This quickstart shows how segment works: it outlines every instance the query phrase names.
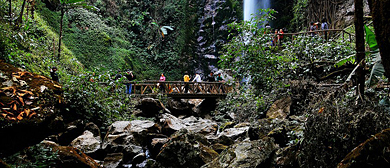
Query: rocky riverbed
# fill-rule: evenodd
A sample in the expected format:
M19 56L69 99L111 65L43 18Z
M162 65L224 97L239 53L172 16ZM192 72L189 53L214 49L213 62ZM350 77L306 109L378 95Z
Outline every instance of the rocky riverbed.
M328 165L314 160L317 156L325 155L321 161L329 160L334 166L345 167L354 166L358 163L366 163L379 166L387 164L388 153L386 149L390 147L388 141L388 130L380 132L384 128L388 128L389 118L387 113L377 111L386 110L381 107L360 106L344 107L331 104L325 100L320 103L311 100L325 99L336 94L330 89L319 88L315 83L305 82L292 83L290 96L279 96L261 116L252 121L238 119L242 113L216 114L216 109L221 100L211 99L194 100L180 99L169 99L133 98L136 105L132 112L133 118L121 121L116 121L107 127L100 127L94 123L80 120L69 120L60 109L64 108L63 103L61 86L47 78L0 62L0 92L1 104L0 127L0 167L10 167L7 163L14 165L52 165L59 167L105 167L109 168L122 167L140 167L144 168L169 167L207 168L222 167L309 167L317 165ZM324 93L329 92L322 95L313 93ZM369 137L377 133L373 138Z

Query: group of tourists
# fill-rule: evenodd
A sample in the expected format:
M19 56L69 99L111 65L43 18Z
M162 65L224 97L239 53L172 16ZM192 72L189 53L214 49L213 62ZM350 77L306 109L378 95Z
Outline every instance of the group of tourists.
M282 30L284 29L275 29L270 45L273 46L280 46L282 42L283 38L284 31ZM271 26L267 23L265 26L265 29L264 34L270 34L268 33L272 34L271 30Z
M321 22L321 24L318 22L311 22L309 27L310 35L312 36L316 36L317 34L318 33L314 31L321 30L328 30L329 28L329 24L328 26L327 19L325 18L323 18ZM325 40L327 40L328 36L326 35L329 34L325 31L326 32L320 33L324 35ZM320 25L321 27L319 28L318 26Z
M132 71L128 70L125 73L125 75L121 75L120 70L119 70L115 76L114 79L117 80L123 77L123 76L127 78L128 81L132 81L136 79L136 77ZM211 73L205 78L207 82L224 82L224 80L221 75L221 73L220 73L216 76L215 77L213 72L209 72ZM195 75L191 81L191 79L187 72L186 71L184 77L184 82L194 82L203 82L202 78L200 74L201 73L195 73ZM159 88L160 92L164 93L166 90L164 82L166 81L166 76L163 74L165 73L161 73L159 78L159 82L162 82L157 84L158 88ZM132 84L130 83L126 83L126 94L131 94L132 88ZM188 89L189 85L187 84L185 84L185 93L188 93Z
M209 72L211 73L206 77L206 81L209 82L225 82L221 75L221 73L218 73L217 77L215 77L213 72ZM199 73L197 72L196 72L194 77L192 81L193 82L202 82L202 79ZM190 78L187 71L186 70L184 77L183 75L183 80L184 82L189 82L190 80ZM187 83L184 86L184 93L188 93L189 84Z

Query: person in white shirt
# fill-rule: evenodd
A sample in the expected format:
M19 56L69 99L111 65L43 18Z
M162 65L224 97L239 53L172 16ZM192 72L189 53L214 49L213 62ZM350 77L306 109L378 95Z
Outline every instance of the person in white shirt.
M202 82L201 75L200 77L199 73L195 73L195 76L193 80L192 81L192 82L196 81L197 82Z

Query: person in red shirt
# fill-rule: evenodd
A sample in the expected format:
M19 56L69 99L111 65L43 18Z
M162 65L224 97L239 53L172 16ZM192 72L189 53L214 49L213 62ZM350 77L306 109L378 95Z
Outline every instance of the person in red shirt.
M283 38L283 33L284 35L283 29L280 29L279 32L279 44L281 45Z

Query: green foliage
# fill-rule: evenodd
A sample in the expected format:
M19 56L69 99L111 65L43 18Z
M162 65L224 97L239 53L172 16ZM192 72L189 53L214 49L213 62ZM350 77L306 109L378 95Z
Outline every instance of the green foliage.
M268 105L266 102L267 98L257 96L252 92L254 91L249 89L247 90L242 89L242 93L238 94L233 93L228 95L227 99L221 100L218 104L218 108L217 106L218 111L216 111L214 115L216 120L220 120L225 117L225 115L233 113L236 117L235 119L237 123L246 122L250 122L260 118L265 115L265 110L267 109Z
M68 112L63 115L68 115L69 118L82 119L93 122L99 125L105 125L107 126L113 122L119 120L132 120L131 115L134 109L135 102L125 92L126 86L121 82L125 80L123 78L117 81L112 80L115 76L114 72L103 69L95 69L95 72L91 72L72 77L64 86L65 92L64 96L69 103L67 109Z
M293 41L287 41L284 43L285 47L281 52L282 55L286 55L289 57L297 58L291 63L293 71L284 73L288 77L297 79L303 76L314 76L318 78L322 74L326 75L330 72L340 67L345 65L354 64L355 60L355 52L353 46L349 40L337 39L330 39L329 41L325 41L320 36L316 36L312 37L307 35L303 35L295 37ZM336 82L341 81L342 80L337 80Z
M370 48L372 50L370 51L374 51L378 49L378 46L376 38L374 32L372 32L365 24L366 40L366 41Z
M49 147L45 147L45 146L41 144L37 144L28 148L9 157L4 159L7 163L12 163L11 167L25 168L38 167L50 167L55 166L57 161L59 161L59 157L58 153L54 151Z
M220 62L221 68L232 69L236 72L235 77L251 78L251 84L259 90L269 90L280 84L281 74L280 72L288 68L289 64L294 58L289 56L290 55L283 56L276 53L271 49L269 43L273 37L271 34L265 33L265 28L259 28L255 25L260 25L272 18L272 14L276 11L270 9L259 11L263 14L248 22L244 21L239 23L233 23L229 25L231 29L237 31L238 33L229 34L232 38L230 42L224 45L223 51Z
M366 42L369 46L371 51L369 54L369 57L367 57L367 63L368 65L372 65L372 67L369 79L365 82L369 85L368 86L372 85L372 84L374 80L373 79L381 78L385 72L384 67L382 63L378 46L377 41L375 35L371 30L370 28L365 25L366 38Z
M354 49L349 40L335 39L331 39L325 42L321 37L317 36L312 37L307 35L298 36L292 41L288 41L285 43L286 47L282 52L287 55L297 58L301 61L310 62L310 63L323 61L336 62L345 58L347 58L354 53Z
M306 10L308 5L308 1L310 0L294 0L294 5L292 10L294 18L290 21L291 26L291 30L294 32L303 30L308 26L306 26L308 22L306 16Z
M0 48L2 48L0 58L4 59L8 62L17 66L23 67L29 71L48 76L50 67L55 66L59 69L59 74L61 78L67 78L68 74L74 74L82 71L81 65L68 49L65 46L63 50L64 51L63 56L59 62L53 58L53 51L55 46L53 41L57 41L58 37L47 24L47 22L42 19L38 13L35 13L34 18L36 19L26 18L25 17L17 32L15 31L13 25L9 25L8 22L0 22L0 35L1 37ZM39 10L42 6L37 5Z

